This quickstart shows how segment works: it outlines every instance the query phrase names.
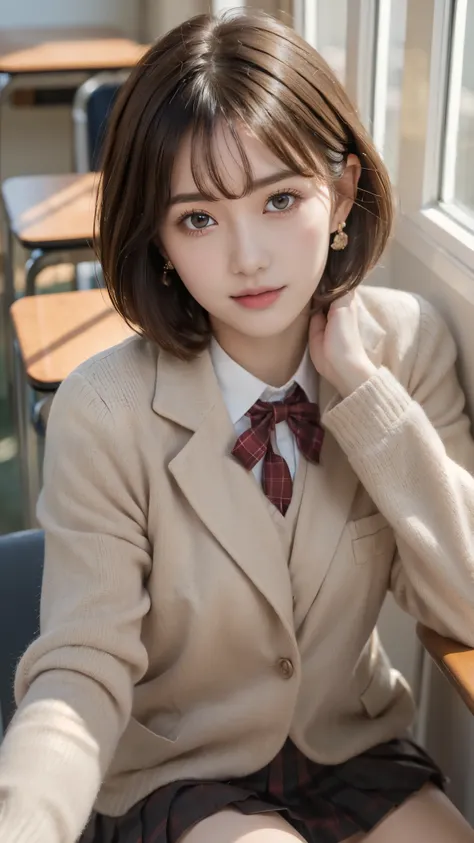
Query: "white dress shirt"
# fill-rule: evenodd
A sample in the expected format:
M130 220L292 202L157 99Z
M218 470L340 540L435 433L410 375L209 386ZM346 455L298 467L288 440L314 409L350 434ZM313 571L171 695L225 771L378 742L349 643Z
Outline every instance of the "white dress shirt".
M284 386L277 388L264 383L233 360L213 338L211 342L210 352L215 373L230 417L236 433L236 438L250 427L250 420L246 413L258 399L269 402L282 401L295 382L303 389L309 401L317 402L317 375L307 349L295 374ZM292 479L295 475L299 457L299 453L294 436L286 422L279 422L272 434L272 447L286 460ZM253 468L253 474L261 485L263 459Z

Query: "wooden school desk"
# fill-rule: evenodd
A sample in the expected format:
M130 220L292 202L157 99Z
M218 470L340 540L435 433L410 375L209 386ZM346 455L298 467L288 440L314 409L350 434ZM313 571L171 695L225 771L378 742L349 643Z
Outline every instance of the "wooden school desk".
M16 417L20 448L20 465L22 486L24 522L26 529L35 525L35 508L41 480L40 458L38 448L38 436L32 425L32 412L37 398L51 397L64 379L81 363L97 353L119 343L134 333L113 308L105 289L90 290L56 293L26 297L18 300L12 306L11 313L16 338L15 349L15 379Z
M148 46L120 36L115 30L100 28L78 28L26 29L0 29L0 122L2 108L14 88L32 87L37 88L52 87L59 88L69 84L77 87L89 76L101 71L124 70L132 68L145 53ZM0 138L0 180L2 171L1 164L1 142Z
M75 264L94 259L92 246L95 202L98 179L97 173L53 176L24 176L11 178L3 183L1 193L3 202L5 263L2 317L3 327L3 336L8 382L13 385L12 346L13 340L10 319L10 309L15 299L14 268L15 241L31 254L25 267L25 289L27 296L36 293L36 280L40 272L48 266L59 264Z

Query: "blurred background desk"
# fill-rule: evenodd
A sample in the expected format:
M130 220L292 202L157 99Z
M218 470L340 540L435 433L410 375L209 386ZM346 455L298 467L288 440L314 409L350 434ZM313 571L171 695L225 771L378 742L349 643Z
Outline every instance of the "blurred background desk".
M45 428L50 403L50 399L61 383L76 367L93 355L114 345L134 334L112 307L106 291L97 289L26 297L16 301L12 308L12 319L16 336L15 353L15 381L16 411L20 449L20 460L24 522L25 527L34 526L36 502L40 488L41 456L38 452L38 424ZM32 409L36 419L36 430L32 423Z
M14 259L15 243L19 244L30 256L25 265L25 295L34 295L36 291L36 280L41 271L56 264L77 264L81 261L90 261L93 257L92 241L93 237L97 173L14 177L4 182L1 188L5 227L5 242L3 308L2 319L7 378L9 383L13 382L12 349L12 337L9 312L16 295L14 279L15 275Z
M104 28L68 28L34 29L16 29L0 30L0 120L2 107L15 87L58 88L73 84L76 88L89 76L100 71L131 69L146 52L147 47L131 39L121 37L117 30ZM0 133L0 180L2 175L1 158L2 146Z
M121 36L120 32L114 28L94 27L81 28L75 27L65 28L25 28L0 30L0 73L10 78L3 82L12 81L24 75L58 73L62 74L82 72L92 73L106 69L125 69L133 66L144 53L145 48L137 42Z

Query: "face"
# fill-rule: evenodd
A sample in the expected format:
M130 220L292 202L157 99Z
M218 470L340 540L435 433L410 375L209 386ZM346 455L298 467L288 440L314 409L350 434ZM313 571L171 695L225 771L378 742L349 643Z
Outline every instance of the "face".
M291 173L257 138L242 130L240 137L251 165L254 188L250 194L236 199L219 198L215 201L207 201L199 196L191 173L191 141L184 141L178 152L171 181L171 203L160 230L163 249L190 293L209 314L214 334L225 349L227 337L258 338L275 337L283 333L309 309L311 298L321 278L327 259L331 231L336 227L328 185ZM235 142L223 129L217 129L215 139L217 160L221 161L226 184L233 192L240 193L245 182Z

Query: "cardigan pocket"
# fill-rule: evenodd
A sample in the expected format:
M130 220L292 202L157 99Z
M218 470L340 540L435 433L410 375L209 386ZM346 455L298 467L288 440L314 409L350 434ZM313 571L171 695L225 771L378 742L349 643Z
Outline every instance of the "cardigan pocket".
M379 664L366 689L360 696L361 702L365 710L371 719L375 719L383 714L393 701L394 691L392 678L389 670L384 665Z
M372 561L385 559L391 562L395 549L395 539L393 530L386 518L379 512L348 523L352 547L352 552L354 564L360 566Z
M174 758L177 752L176 746L180 733L179 728L172 730L167 735L161 734L148 728L132 716L118 744L117 751L109 769L109 776L120 774L125 770L129 772L138 772L148 769L152 769Z
M367 643L356 667L355 673L359 690L359 699L365 711L370 718L374 719L384 714L393 701L398 681L398 673L394 671L388 658L380 642L377 632L374 632Z
M139 720L133 717L129 720L132 727L135 731L141 730L142 734L152 740L156 738L163 741L174 743L178 739L181 729L181 718L178 712L174 711L161 712L150 720L149 724L145 725Z

